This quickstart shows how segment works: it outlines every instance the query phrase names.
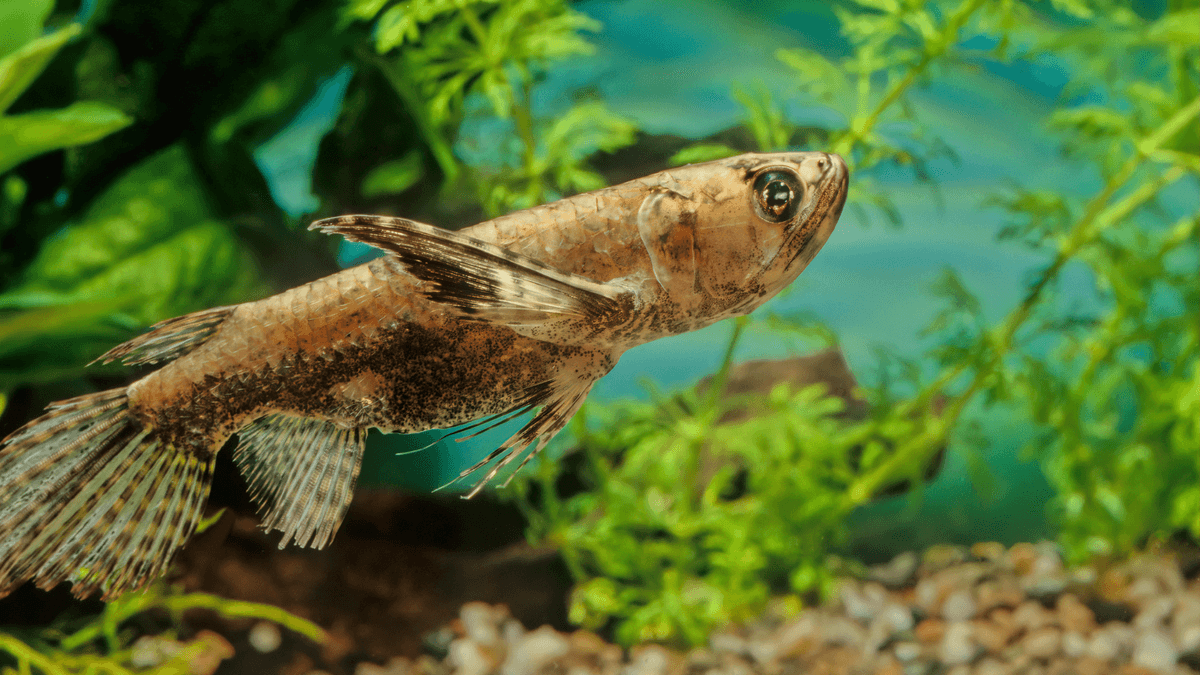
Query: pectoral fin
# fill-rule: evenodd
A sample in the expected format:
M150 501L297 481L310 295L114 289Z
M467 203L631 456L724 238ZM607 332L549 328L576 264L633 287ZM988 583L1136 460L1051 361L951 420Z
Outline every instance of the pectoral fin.
M598 334L628 321L635 309L636 299L633 292L616 285L599 283L575 274L561 272L539 261L463 235L401 218L363 215L354 215L327 219L311 224L310 229L337 233L350 240L369 244L387 251L403 263L407 272L428 284L424 292L430 299L453 308L465 316L506 325L519 333L532 337L564 344L589 342Z
M551 441L566 425L580 408L594 384L594 379L570 379L565 381L550 381L529 387L518 404L508 411L480 421L466 429L480 429L469 435L458 437L460 441L473 437L539 407L539 411L520 429L484 458L460 474L450 485L481 469L495 460L500 459L487 472L463 497L472 498L504 468L519 457L525 456L514 470L513 475L521 469Z

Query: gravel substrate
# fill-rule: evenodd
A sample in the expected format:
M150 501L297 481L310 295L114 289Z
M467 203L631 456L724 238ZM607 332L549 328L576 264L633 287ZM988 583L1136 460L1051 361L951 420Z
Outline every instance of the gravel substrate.
M652 644L625 650L585 630L562 634L547 625L531 631L510 617L505 607L472 602L462 607L460 616L431 640L447 646L444 658L393 659L385 664L360 663L355 675L753 675L882 673L887 675L1122 674L1174 673L1192 675L1200 670L1200 579L1195 578L1194 561L1182 562L1176 554L1146 555L1102 571L1089 567L1067 571L1054 544L1018 544L1010 548L988 543L969 548L936 547L923 555L903 554L889 563L871 568L867 579L843 579L835 600L783 620L770 611L756 624L715 633L706 646L683 652Z

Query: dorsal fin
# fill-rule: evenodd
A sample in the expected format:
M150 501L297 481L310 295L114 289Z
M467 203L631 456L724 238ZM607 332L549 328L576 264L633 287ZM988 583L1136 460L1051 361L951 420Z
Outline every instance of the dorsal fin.
M152 364L175 359L204 343L235 308L234 306L221 306L170 319L154 324L148 332L111 349L92 363L101 362L106 364L119 359L126 365Z
M525 336L562 344L594 344L596 335L627 323L639 300L632 289L613 283L601 283L570 272L560 271L540 261L471 237L402 218L362 215L351 215L320 220L308 228L341 235L348 240L365 243L385 250L402 263L406 271L426 284L421 291L430 299L471 318L502 324Z
M263 513L261 526L266 530L278 529L284 533L279 545L283 549L293 538L299 546L322 548L333 538L349 506L361 463L366 429L344 428L322 420L283 414L271 414L256 421L239 432L240 443L233 457L250 485L251 497Z

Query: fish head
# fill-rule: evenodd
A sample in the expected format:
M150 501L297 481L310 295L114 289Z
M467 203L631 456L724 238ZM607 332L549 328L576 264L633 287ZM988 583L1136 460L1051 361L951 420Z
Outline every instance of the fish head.
M789 152L764 154L749 154L675 169L669 172L678 192L684 190L694 206L691 212L693 286L711 310L726 315L748 313L789 284L801 273L828 239L843 209L848 189L848 168L839 155L822 152Z

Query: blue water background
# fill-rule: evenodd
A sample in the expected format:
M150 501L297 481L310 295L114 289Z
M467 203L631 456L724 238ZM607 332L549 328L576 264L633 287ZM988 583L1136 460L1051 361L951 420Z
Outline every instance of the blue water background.
M1012 183L1082 195L1094 193L1100 179L1084 166L1063 159L1055 139L1041 125L1060 100L1068 74L1063 63L1047 60L1031 64L1005 65L982 61L972 73L959 68L911 94L918 118L957 153L958 162L939 158L930 167L938 189L916 183L907 171L875 171L872 176L899 208L904 227L892 228L877 214L867 219L848 209L832 238L787 295L768 304L771 311L812 315L835 329L851 367L861 381L870 382L880 348L915 358L930 344L918 335L943 305L927 290L947 265L957 270L993 322L1017 304L1030 276L1048 260L1013 244L997 243L995 235L1005 222L1001 212L984 206L985 199ZM787 105L794 123L826 120L829 113L797 104L789 71L772 56L779 47L805 47L836 56L844 50L835 21L821 3L768 2L727 4L708 0L592 0L574 5L605 25L592 39L598 52L556 68L538 90L534 110L545 116L570 106L572 92L584 87L599 90L612 111L635 120L643 130L698 138L738 124L743 111L730 94L732 85L764 86ZM1030 439L1025 424L1002 410L983 411L976 405L969 413L990 443L982 455L994 480L984 495L970 481L963 445L952 445L946 468L919 500L892 499L861 509L852 522L856 548L880 555L937 542L1018 541L1050 536L1044 508L1051 491L1037 463L1022 460L1020 450ZM716 369L731 327L721 325L635 348L593 389L596 401L647 396L644 379L665 390L686 386ZM295 215L317 206L308 184L318 142L334 121L351 72L347 69L327 83L289 127L259 149L256 156L280 205ZM435 436L373 438L363 481L429 489L448 481L505 437L494 433L466 443L444 443L435 448L397 458L391 453L429 443ZM796 348L770 335L751 333L738 350L738 359L785 357ZM1091 275L1082 267L1068 269L1061 287L1062 303L1086 310L1091 294ZM1177 185L1163 205L1180 213L1196 209L1196 185ZM503 131L503 125L487 122L463 128L464 148Z

